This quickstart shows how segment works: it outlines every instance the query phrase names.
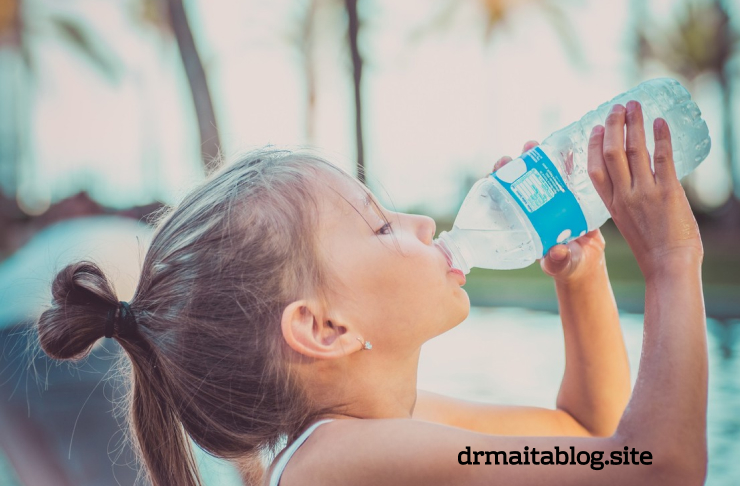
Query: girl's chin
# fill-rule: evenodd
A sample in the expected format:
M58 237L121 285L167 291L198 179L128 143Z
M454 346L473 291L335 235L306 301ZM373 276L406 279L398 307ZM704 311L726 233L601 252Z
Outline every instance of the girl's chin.
M462 302L460 304L461 307L464 308L465 316L463 319L467 318L468 315L470 311L471 306L469 296L465 290L461 286L459 295Z
M466 296L466 304L464 307L464 311L459 323L458 324L463 322L468 316L470 312L470 305L469 298L467 298L467 294L465 294Z
M449 328L453 328L462 323L468 316L470 312L471 307L468 294L462 289L462 295L459 301L455 302L455 311L450 321L451 324Z

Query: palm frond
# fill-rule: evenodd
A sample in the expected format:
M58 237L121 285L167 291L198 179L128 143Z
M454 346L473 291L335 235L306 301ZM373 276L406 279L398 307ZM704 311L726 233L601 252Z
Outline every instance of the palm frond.
M106 52L101 39L96 39L94 35L81 25L70 19L62 16L53 16L50 20L54 26L63 37L94 66L111 81L118 81L121 74L120 63L116 61L117 57L109 49Z

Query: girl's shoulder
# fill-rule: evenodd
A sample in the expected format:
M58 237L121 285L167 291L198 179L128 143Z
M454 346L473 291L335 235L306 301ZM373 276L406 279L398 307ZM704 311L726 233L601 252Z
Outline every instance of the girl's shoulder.
M325 485L372 485L445 484L439 478L455 479L452 483L464 480L458 461L458 454L465 445L470 444L473 436L477 436L479 441L488 436L453 427L412 419L339 419L326 423L315 429L299 449L295 450L282 475L280 486Z
M419 484L438 486L454 484L478 485L503 484L514 486L536 484L580 486L635 484L664 485L661 467L596 468L576 462L570 462L551 467L530 461L506 463L505 457L527 457L534 449L541 451L573 450L597 459L623 453L624 442L619 437L531 437L491 435L415 419L338 419L316 428L290 459L282 475L280 486L303 486L308 485L337 486L351 484L358 486L403 486Z
M318 427L324 424L332 421L335 419L324 419L316 422L311 425L292 442L286 445L284 449L279 452L267 469L262 482L262 486L276 486L280 483L283 472L295 453Z

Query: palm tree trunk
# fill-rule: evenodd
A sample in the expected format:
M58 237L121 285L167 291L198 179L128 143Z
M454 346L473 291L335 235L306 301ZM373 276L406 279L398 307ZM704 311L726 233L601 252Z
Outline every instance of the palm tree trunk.
M170 21L177 43L191 91L197 118L200 136L201 154L205 168L210 168L210 164L218 156L220 147L219 135L212 101L203 64L196 47L192 32L188 22L184 6L182 0L167 0L167 4Z
M348 38L352 62L354 87L355 117L356 140L357 156L357 177L361 182L365 183L365 172L364 149L362 115L361 88L361 82L363 62L358 46L358 36L360 28L360 23L357 8L358 0L345 0L345 6L348 16Z

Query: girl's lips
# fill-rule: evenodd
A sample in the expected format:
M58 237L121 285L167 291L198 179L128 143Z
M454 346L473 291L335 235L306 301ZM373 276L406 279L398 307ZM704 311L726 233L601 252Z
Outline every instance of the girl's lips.
M443 255L444 256L449 268L451 269L453 268L452 263L452 259L450 255L445 251L444 247L437 243L435 239L434 244L434 245Z
M466 278L464 274L460 269L453 267L452 258L442 245L438 245L436 241L434 243L436 248L443 254L447 263L449 268L449 272L454 274L460 277L462 281L461 281L460 285L464 285L466 282Z
M464 285L466 282L466 278L462 270L455 268L451 268L450 271L452 273L459 276L462 280L461 284L459 285Z

